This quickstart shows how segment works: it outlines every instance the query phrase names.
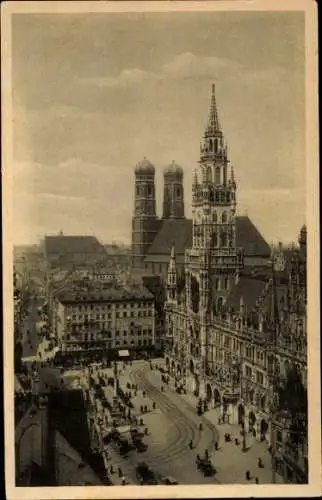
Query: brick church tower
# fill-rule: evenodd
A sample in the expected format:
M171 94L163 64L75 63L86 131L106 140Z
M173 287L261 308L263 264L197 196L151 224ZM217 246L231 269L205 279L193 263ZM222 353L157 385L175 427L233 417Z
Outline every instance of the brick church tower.
M163 208L163 219L176 218L184 218L184 200L183 177L183 169L179 166L173 161L172 164L167 167L164 172L164 185Z
M134 214L132 220L132 266L135 268L142 268L147 251L159 229L159 222L156 215L155 171L155 167L145 158L135 167L135 193Z

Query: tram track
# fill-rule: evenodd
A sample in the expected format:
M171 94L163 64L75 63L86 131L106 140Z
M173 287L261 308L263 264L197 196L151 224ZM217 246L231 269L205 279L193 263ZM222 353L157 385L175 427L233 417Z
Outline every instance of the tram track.
M144 377L147 367L145 367L132 374L132 377L141 388L143 390L148 394L151 399L157 403L161 411L172 420L177 432L178 438L171 445L161 449L153 458L150 462L151 465L157 465L161 463L168 463L181 457L186 453L187 453L190 440L196 441L196 436L197 426L193 425L190 421L185 418L183 413L172 403L155 386ZM182 423L180 426L180 420Z
M197 424L187 417L185 411L179 408L151 382L147 379L146 374L148 367L146 366L131 373L131 379L143 390L144 390L151 399L156 402L161 411L172 421L176 428L178 437L175 442L163 448L149 461L150 465L156 467L159 465L172 462L181 458L186 454L190 453L189 444L191 439L197 447L200 442L201 434ZM208 450L211 453L214 449L215 443L218 439L218 432L215 428L205 417L201 416L200 419L203 423L204 429L203 434L206 430L210 434ZM192 410L191 405L182 400L183 405L190 411ZM216 484L221 484L215 477L213 479Z

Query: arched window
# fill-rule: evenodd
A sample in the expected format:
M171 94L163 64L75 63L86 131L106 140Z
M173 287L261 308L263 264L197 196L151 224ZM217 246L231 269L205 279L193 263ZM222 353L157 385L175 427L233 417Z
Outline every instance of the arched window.
M215 288L216 290L220 290L220 279L218 278L216 278L215 283Z
M223 307L223 297L219 297L217 301L217 311L220 312L222 311Z
M179 186L178 186L176 190L176 196L179 197L181 196L181 190Z
M136 195L140 195L140 186L138 185L136 185Z
M213 143L211 138L209 141L209 151L212 152L213 148Z
M215 172L215 184L220 184L221 181L220 176L220 167L216 167Z
M216 232L214 233L213 234L213 246L216 247L218 246L218 236Z
M215 151L217 154L218 148L218 140L216 137L215 142Z
M228 278L225 278L224 281L224 289L227 290L228 290L229 286L229 282Z
M220 238L220 246L222 247L226 247L227 245L227 234L225 233L221 233Z
M227 213L224 211L222 215L222 223L225 224L227 223Z
M217 212L214 212L213 215L213 222L216 223L217 223Z

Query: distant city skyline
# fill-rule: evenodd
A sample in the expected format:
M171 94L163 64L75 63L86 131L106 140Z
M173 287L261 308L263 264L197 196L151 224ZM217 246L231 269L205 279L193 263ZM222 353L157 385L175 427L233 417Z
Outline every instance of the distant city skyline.
M191 190L192 174L199 157L199 144L208 115L211 84L215 83L220 119L238 184L237 200L238 214L247 213L269 243L296 241L300 228L305 221L305 90L304 16L300 13L266 12L217 12L153 14L142 13L69 15L15 15L13 21L13 53L14 219L13 239L15 244L32 244L44 236L62 231L66 234L93 234L103 242L130 243L134 193L134 167L145 156L156 166L157 212L162 215L163 168L174 160L184 168L186 217L191 217Z

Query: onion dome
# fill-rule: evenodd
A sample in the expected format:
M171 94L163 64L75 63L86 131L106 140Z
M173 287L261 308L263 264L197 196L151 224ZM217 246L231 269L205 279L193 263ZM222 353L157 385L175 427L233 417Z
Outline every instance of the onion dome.
M148 174L154 174L155 172L155 168L151 162L144 157L144 159L137 164L135 169L135 173Z
M171 176L182 177L183 175L183 171L182 167L181 167L175 163L174 159L171 164L166 167L164 173L165 176Z

